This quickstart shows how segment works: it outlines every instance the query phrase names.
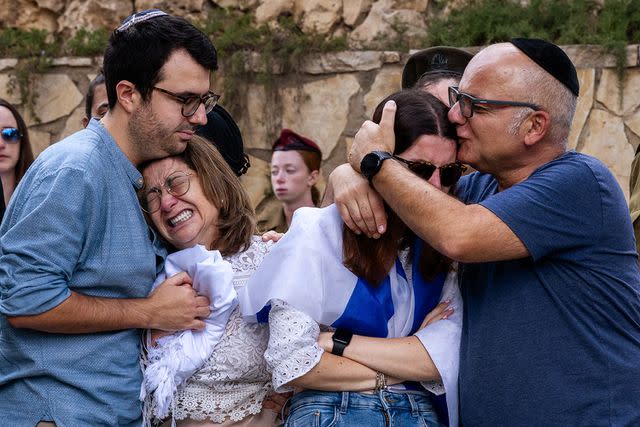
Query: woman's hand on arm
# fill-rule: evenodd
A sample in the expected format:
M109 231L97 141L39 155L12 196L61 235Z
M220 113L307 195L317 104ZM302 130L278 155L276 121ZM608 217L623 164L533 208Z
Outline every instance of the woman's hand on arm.
M304 375L291 381L288 385L300 388L327 391L364 391L376 389L376 371L348 358L334 355L325 351L317 365ZM402 380L393 377L387 376L387 384L390 385L402 382Z
M373 371L379 371L384 373L389 377L393 377L403 381L407 380L416 381L425 381L440 380L439 373L428 353L417 337L413 336L398 338L377 338L353 335L350 343L343 352L343 356L367 367ZM325 332L320 334L318 342L325 350L332 348L331 333Z

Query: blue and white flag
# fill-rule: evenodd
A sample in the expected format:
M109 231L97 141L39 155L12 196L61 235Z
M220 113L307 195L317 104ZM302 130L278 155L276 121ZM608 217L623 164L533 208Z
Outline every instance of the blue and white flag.
M346 328L356 334L375 337L404 337L416 331L427 313L438 304L445 278L444 273L431 282L423 280L414 261L412 272L405 272L401 263L398 259L381 285L373 286L355 275L343 265L342 234L342 223L336 207L333 205L323 209L303 208L297 210L290 229L274 247L239 295L241 309L246 320L266 321L270 299L279 299L285 301L323 325ZM419 256L420 248L416 248L414 258Z
M321 325L346 328L355 334L374 337L405 337L416 332L427 313L442 300L450 299L456 311L447 319L430 324L417 335L429 353L443 380L450 422L457 423L457 383L460 337L462 318L462 304L455 271L440 275L433 281L426 281L417 270L422 244L419 240L414 248L411 272L405 271L401 262L396 261L384 282L377 286L372 286L343 266L343 251L342 238L343 224L336 205L325 208L301 208L296 210L290 229L274 247L238 295L241 310L246 321L267 322L271 299L282 300L308 315ZM435 392L430 384L424 383L427 388Z

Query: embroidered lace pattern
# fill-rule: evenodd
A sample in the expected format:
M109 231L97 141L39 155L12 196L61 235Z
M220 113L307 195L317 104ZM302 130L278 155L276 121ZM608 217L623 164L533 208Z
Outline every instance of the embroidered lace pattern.
M272 300L269 318L270 331L269 344L264 356L271 371L274 390L278 393L292 391L293 387L285 385L291 381L306 374L319 362L324 350L318 346L317 339L320 332L320 327L311 317L280 300Z
M187 418L198 420L209 419L218 424L228 419L238 421L250 415L259 413L262 408L262 402L271 389L270 377L263 355L266 349L269 335L268 326L264 324L251 324L243 322L240 311L237 307L228 321L225 332L210 358L202 368L196 372L176 394L173 416L177 421ZM264 243L256 236L248 250L225 258L232 264L235 275L234 284L236 289L245 286L249 278L269 251L271 244Z

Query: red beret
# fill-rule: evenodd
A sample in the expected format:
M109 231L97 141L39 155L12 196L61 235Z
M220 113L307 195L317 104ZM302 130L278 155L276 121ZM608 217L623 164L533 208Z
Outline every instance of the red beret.
M291 150L302 151L308 151L315 152L321 155L322 154L320 149L316 143L309 139L296 133L289 129L283 129L279 137L274 141L272 149L274 151L287 151Z

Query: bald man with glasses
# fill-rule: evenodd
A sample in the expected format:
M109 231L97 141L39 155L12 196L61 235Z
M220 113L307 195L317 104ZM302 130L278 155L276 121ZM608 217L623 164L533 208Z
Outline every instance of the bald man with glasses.
M567 140L579 93L576 69L563 51L549 42L533 39L513 39L510 43L493 44L476 54L465 70L459 86L449 88L450 120L456 124L459 141L458 159L479 171L461 179L458 190L459 200L442 193L420 179L395 160L371 161L376 152L393 152L394 104L386 105L380 126L367 121L356 135L349 158L352 169L342 165L332 180L337 191L343 181L356 179L353 169L371 177L371 183L383 199L419 237L460 264L459 275L464 305L460 360L460 420L463 425L488 426L640 425L640 411L640 273L631 221L623 193L606 166L595 158L567 150ZM345 222L368 235L384 232L384 214L356 196L335 192Z

